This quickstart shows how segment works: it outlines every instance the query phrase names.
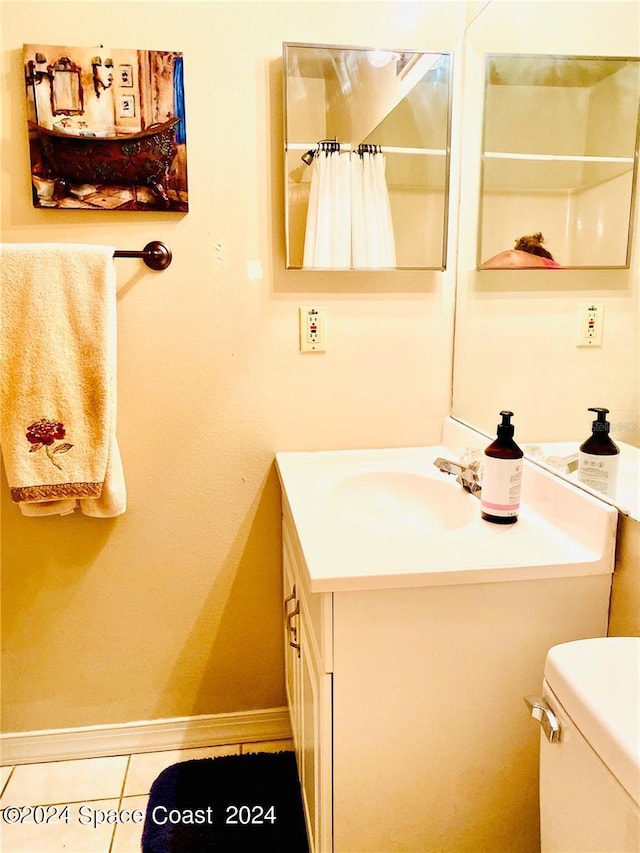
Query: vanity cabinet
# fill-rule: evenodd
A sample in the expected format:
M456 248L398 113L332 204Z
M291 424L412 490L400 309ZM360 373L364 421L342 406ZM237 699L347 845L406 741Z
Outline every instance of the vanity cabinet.
M284 525L283 535L285 656L286 690L296 752L310 847L312 851L332 850L332 807L331 750L332 726L331 594L311 595L296 554L295 533L290 522Z
M317 853L357 853L502 850L524 853L539 849L538 766L538 726L532 725L522 698L541 686L546 652L552 645L572 639L606 634L610 574L503 582L425 585L312 592L310 574L287 499L283 493L284 623L287 693L311 850Z

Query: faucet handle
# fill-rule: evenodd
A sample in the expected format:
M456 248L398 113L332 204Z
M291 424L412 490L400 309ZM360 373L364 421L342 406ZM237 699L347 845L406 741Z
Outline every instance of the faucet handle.
M460 463L465 469L469 469L479 474L481 470L483 458L483 453L481 449L466 447L461 457Z
M476 470L469 466L439 457L433 462L435 466L444 473L456 476L456 481L466 490L473 494L476 494L481 491L481 482Z

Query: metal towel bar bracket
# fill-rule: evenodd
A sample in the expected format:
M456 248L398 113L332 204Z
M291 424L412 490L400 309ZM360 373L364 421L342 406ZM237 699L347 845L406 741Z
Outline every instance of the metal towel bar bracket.
M166 269L170 264L172 260L172 254L170 249L163 243L159 241L150 241L141 251L127 250L117 250L113 253L115 258L141 258L149 268L158 271Z

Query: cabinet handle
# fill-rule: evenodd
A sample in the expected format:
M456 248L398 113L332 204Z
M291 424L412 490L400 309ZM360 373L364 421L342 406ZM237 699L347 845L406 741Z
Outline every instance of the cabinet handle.
M293 618L300 613L300 608L299 601L297 601L294 610L287 614L287 629L290 633L289 644L292 648L296 649L299 657L301 653L301 647L299 643L297 643L297 629L292 623Z
M285 612L288 608L288 603L296 598L296 587L293 583L292 592L289 596L285 598L284 602Z
M288 604L292 601L296 601L296 585L293 584L291 594L284 599L284 608L287 615L287 628L293 635L294 639L296 639L297 629L292 624L292 617L299 613L299 604L296 602L294 609L291 613L288 613Z

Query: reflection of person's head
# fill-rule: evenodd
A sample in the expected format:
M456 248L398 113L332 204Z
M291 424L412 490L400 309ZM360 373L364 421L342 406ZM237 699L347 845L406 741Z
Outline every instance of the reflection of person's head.
M523 236L519 238L515 241L515 249L533 254L553 260L553 257L549 251L543 247L544 238L541 232L536 232L535 234Z
M539 268L560 268L560 264L557 263L549 251L543 246L544 238L541 232L537 232L531 235L522 236L516 240L514 249L503 251L492 257L480 265L479 269L516 269Z

